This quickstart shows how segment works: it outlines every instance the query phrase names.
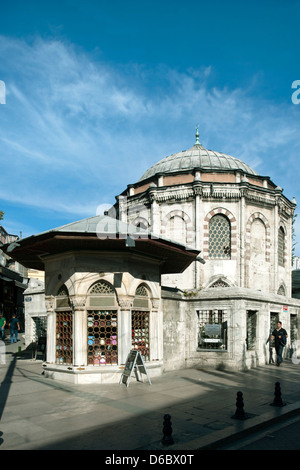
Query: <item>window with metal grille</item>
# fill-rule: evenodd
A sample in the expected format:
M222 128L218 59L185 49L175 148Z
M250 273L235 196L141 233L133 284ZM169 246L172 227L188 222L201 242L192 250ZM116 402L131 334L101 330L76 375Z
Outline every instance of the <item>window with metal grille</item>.
M73 354L73 343L72 339L73 335L73 330L72 311L66 311L62 312L56 312L56 364L65 364L69 365L72 364Z
M255 311L249 311L251 310L247 311L247 334L246 339L247 349L255 349L256 343L256 330L257 316L257 312Z
M132 349L139 350L145 361L149 361L150 360L149 325L149 312L145 311L132 311Z
M112 286L108 283L104 281L98 281L97 283L93 285L90 291L90 294L107 294L114 295L114 291Z
M278 263L280 266L284 266L284 254L285 238L284 231L282 227L280 227L278 233Z
M66 286L64 284L59 290L57 294L58 297L67 297L68 295L68 290Z
M270 315L270 327L271 333L277 326L277 324L279 320L279 314L275 312L271 312Z
M209 257L212 259L231 259L231 236L230 223L227 217L221 214L219 214L212 217L209 223Z
M213 288L218 288L220 287L225 288L230 286L224 281L220 279L216 281L211 285L208 287Z
M290 316L290 335L291 343L292 343L297 340L298 336L297 331L297 315L295 314L291 315Z
M116 300L115 291L112 285L107 282L103 280L101 280L93 284L89 292L89 299L88 304L91 309L97 309L111 308L116 306Z
M87 339L88 345L88 365L102 366L109 365L117 365L118 361L118 349L117 336L118 332L117 327L117 312L108 310L94 310L88 312L88 323L87 327L88 335Z
M148 297L148 292L146 287L142 284L136 289L136 291L135 295L137 296Z
M150 339L149 322L150 316L148 310L144 310L149 307L149 294L147 289L145 285L141 284L136 288L135 298L133 304L134 309L131 314L132 324L132 345L133 349L139 350L145 361L150 361Z
M275 312L271 312L270 315L270 334L276 329L278 321L279 321L279 314ZM270 347L274 347L275 345L275 341L273 338L272 342L270 338Z
M149 294L147 289L144 284L140 284L136 290L135 296L133 304L133 309L138 308L143 310L149 308Z
M198 350L202 349L209 350L227 350L227 315L225 311L221 310L203 310L197 311L198 321Z

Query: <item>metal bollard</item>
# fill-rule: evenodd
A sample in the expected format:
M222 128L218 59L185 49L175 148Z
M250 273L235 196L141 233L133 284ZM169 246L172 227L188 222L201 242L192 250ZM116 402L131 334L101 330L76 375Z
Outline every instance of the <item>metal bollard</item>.
M240 390L238 393L237 391L236 407L236 411L234 415L231 417L234 419L238 419L243 420L248 418L249 416L245 413L244 408L243 394Z
M274 399L272 403L271 404L272 406L276 406L281 407L286 405L287 404L282 401L281 392L280 382L276 382L275 385Z
M172 445L174 442L172 435L172 428L171 417L169 414L165 414L164 416L163 429L163 436L162 441L161 441L163 445Z

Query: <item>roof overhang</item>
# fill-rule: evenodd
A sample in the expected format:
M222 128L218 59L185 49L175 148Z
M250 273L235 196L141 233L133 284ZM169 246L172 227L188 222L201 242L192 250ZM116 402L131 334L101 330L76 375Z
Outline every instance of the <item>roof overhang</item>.
M45 263L48 256L61 254L72 251L93 251L98 253L105 252L113 252L117 253L121 256L127 253L133 253L145 256L159 262L161 274L179 273L184 271L191 263L197 259L201 262L204 262L199 256L199 250L186 247L174 241L162 239L151 234L135 234L131 232L130 234L118 233L99 237L97 233L64 231L57 230L53 230L37 235L18 240L10 244L3 245L1 248L11 257L26 267L39 270L45 270Z

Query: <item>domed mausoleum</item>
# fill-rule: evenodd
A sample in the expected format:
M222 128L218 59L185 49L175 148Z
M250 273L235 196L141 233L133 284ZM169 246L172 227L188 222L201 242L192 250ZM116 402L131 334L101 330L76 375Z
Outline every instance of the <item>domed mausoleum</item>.
M170 368L197 365L226 365L237 368L249 367L270 360L266 344L269 333L279 318L290 333L290 338L296 339L299 326L298 322L299 304L291 295L292 220L296 204L285 197L282 189L272 182L268 176L262 176L241 160L222 153L206 149L199 141L199 135L197 130L195 144L189 149L166 157L149 168L136 183L130 184L125 191L116 198L117 202L111 212L119 219L185 245L187 250L192 246L201 252L202 262L194 261L184 272L162 276L162 296L164 320L164 355Z
M140 351L151 378L167 370L189 367L223 367L243 369L271 362L275 359L274 346L266 341L279 319L289 334L286 357L299 340L300 300L291 297L292 220L296 204L285 197L281 188L240 160L225 154L205 149L200 143L197 131L195 144L189 149L164 158L149 168L136 183L131 184L119 195L108 213L79 221L16 242L1 248L26 267L45 270L45 308L40 312L41 287L25 291L26 343L32 342L31 332L36 319L44 318L47 331L47 353L44 366L47 377L79 383L119 382L128 353L132 349Z

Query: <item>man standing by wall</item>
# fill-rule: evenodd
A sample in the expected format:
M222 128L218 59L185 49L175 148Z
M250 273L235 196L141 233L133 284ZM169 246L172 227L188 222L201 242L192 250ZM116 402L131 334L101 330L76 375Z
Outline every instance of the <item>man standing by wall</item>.
M275 348L277 356L277 361L276 365L279 366L282 362L282 355L283 349L286 343L287 338L288 336L286 330L282 328L282 322L278 320L277 327L277 328L273 330L271 338L271 340L275 339Z

